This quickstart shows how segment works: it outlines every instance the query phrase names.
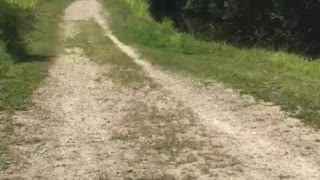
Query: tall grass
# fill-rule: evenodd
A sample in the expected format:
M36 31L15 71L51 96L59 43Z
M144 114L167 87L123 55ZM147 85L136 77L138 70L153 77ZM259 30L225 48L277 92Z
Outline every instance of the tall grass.
M146 45L150 45L156 47L169 49L189 54L206 53L213 50L208 47L208 43L206 42L195 39L191 34L177 32L171 20L165 19L160 23L153 20L150 15L148 9L149 8L146 0L115 0L127 5L128 6L122 6L118 13L121 15L116 19L120 22L122 22L121 17L128 16L128 27L132 33L128 35L136 42ZM136 22L136 18L139 18L139 23Z
M8 49L13 53L21 53L24 51L25 45L29 43L30 39L29 34L33 31L33 27L35 23L34 16L36 9L37 0L0 0L0 38L6 45Z
M111 27L115 34L124 42L137 47L148 60L165 68L203 78L215 79L235 88L239 89L243 93L250 94L260 99L273 102L281 106L293 115L304 119L308 122L320 126L320 59L310 63L306 58L294 54L290 54L283 52L275 52L259 49L243 49L230 46L222 42L206 42L195 39L192 35L184 33L177 32L170 21L166 20L161 23L156 22L152 20L146 20L145 16L149 16L147 8L145 6L143 13L136 13L134 8L145 2L144 0L104 0L106 7L111 15L112 22ZM128 28L124 28L122 23L123 9L128 9L129 14L128 23Z

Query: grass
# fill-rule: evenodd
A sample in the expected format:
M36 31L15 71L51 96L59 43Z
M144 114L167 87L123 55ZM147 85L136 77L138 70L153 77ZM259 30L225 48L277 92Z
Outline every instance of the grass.
M111 28L121 41L136 47L140 50L143 56L154 64L161 65L163 68L206 79L215 79L222 82L227 85L240 90L243 93L252 95L259 99L272 102L282 107L293 116L304 119L306 123L320 127L320 66L319 59L311 62L307 59L294 54L290 54L283 52L275 52L259 49L244 49L232 47L221 42L206 42L198 40L187 34L176 32L170 22L166 21L159 23L145 17L147 13L136 13L134 7L140 5L132 5L132 3L144 3L144 1L136 1L129 3L125 0L102 0L110 15L111 23ZM128 14L127 22L124 26L123 18L125 14Z
M96 23L92 20L87 21L83 21L78 23L80 33L73 38L69 39L66 43L66 47L77 47L83 49L86 56L96 63L103 65L103 64L108 65L111 69L104 74L110 77L115 82L122 85L132 85L137 86L143 85L145 80L148 79L143 72L141 67L137 65L124 53L118 49L108 37L104 35L103 29Z
M61 19L59 18L62 11L72 0L57 0L53 1L41 1L41 4L37 7L36 14L37 21L34 32L30 36L31 40L27 47L28 55L24 56L13 56L9 57L11 62L9 67L6 69L5 73L0 74L0 111L7 112L11 112L0 118L0 169L4 168L8 159L8 145L10 141L10 137L14 129L11 118L12 113L16 110L27 110L32 104L32 93L39 85L42 80L46 77L49 61L56 54L59 43L58 32L58 24ZM3 50L2 52L0 47L0 56L5 56Z
M31 106L32 102L31 97L32 93L46 75L47 73L47 69L48 61L37 61L33 62L14 64L4 78L0 80L1 87L0 92L1 90L0 99L0 110L24 110Z
M37 9L36 13L37 22L35 27L35 31L31 34L31 40L28 46L28 56L22 56L12 57L14 63L6 73L0 78L0 110L24 110L31 106L31 97L33 92L38 86L42 79L46 76L49 60L55 55L59 44L58 31L58 24L60 20L59 16L66 5L73 0L58 0L56 1L42 2Z

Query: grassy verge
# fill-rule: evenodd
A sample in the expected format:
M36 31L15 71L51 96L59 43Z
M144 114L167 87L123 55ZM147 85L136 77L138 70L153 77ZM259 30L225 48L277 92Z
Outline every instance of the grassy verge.
M0 111L6 111L11 113L16 110L24 110L32 105L31 97L33 92L38 86L41 81L47 74L47 72L49 61L56 53L59 42L58 33L58 24L60 20L59 16L66 5L73 0L56 0L54 1L41 1L41 4L37 8L36 19L37 17L37 23L34 31L31 35L31 42L28 46L28 55L24 56L16 56L11 57L12 63L5 73L0 74ZM2 115L0 119L0 169L4 168L7 160L8 144L10 140L10 136L13 131L13 127L10 115Z
M250 94L260 99L273 102L280 105L292 115L303 119L308 123L320 127L320 64L318 60L310 62L303 58L296 55L282 52L274 52L258 49L241 49L232 47L219 42L208 43L194 39L191 35L176 32L169 22L158 23L151 20L146 15L144 6L139 5L145 1L138 1L116 0L102 0L110 15L111 22L111 27L115 34L124 42L137 47L148 60L165 68L192 75L200 78L215 79L233 87L241 90L242 93ZM128 14L126 25L123 23L124 14Z
M59 41L58 34L58 24L60 20L59 16L66 5L73 0L58 0L56 1L42 1L37 10L36 19L37 17L37 23L34 31L31 35L31 42L28 46L28 55L24 56L13 57L14 62L8 72L1 76L0 83L0 110L23 110L31 105L31 96L33 91L47 74L48 61L55 55Z

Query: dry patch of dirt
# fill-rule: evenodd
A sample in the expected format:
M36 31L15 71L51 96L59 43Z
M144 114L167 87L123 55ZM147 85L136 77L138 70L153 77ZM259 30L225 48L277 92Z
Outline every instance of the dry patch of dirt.
M30 111L18 113L14 118L15 132L11 150L14 157L11 166L0 174L0 179L89 179L112 180L185 180L240 179L301 179L316 180L320 178L320 143L319 132L303 125L299 120L289 118L277 107L257 103L249 97L244 97L220 84L203 82L161 71L140 58L139 54L131 48L121 43L110 31L105 20L101 15L99 2L92 0L82 0L74 3L66 9L65 21L62 27L67 49L51 64L49 76L40 89L34 93L34 106ZM132 76L140 77L132 86ZM92 20L93 18L101 27L100 31Z

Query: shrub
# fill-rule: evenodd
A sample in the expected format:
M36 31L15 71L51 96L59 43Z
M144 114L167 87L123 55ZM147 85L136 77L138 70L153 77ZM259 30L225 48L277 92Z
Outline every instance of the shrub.
M30 40L28 36L33 29L33 26L35 22L34 15L36 4L37 0L0 0L0 39L5 41L8 49L9 50L14 53L20 53L24 52L26 45Z
M150 15L149 17L148 7L149 9L148 5L145 0L119 0L123 2L124 2L129 5L132 10L134 10L135 15L137 15L137 16L146 20L151 20Z

